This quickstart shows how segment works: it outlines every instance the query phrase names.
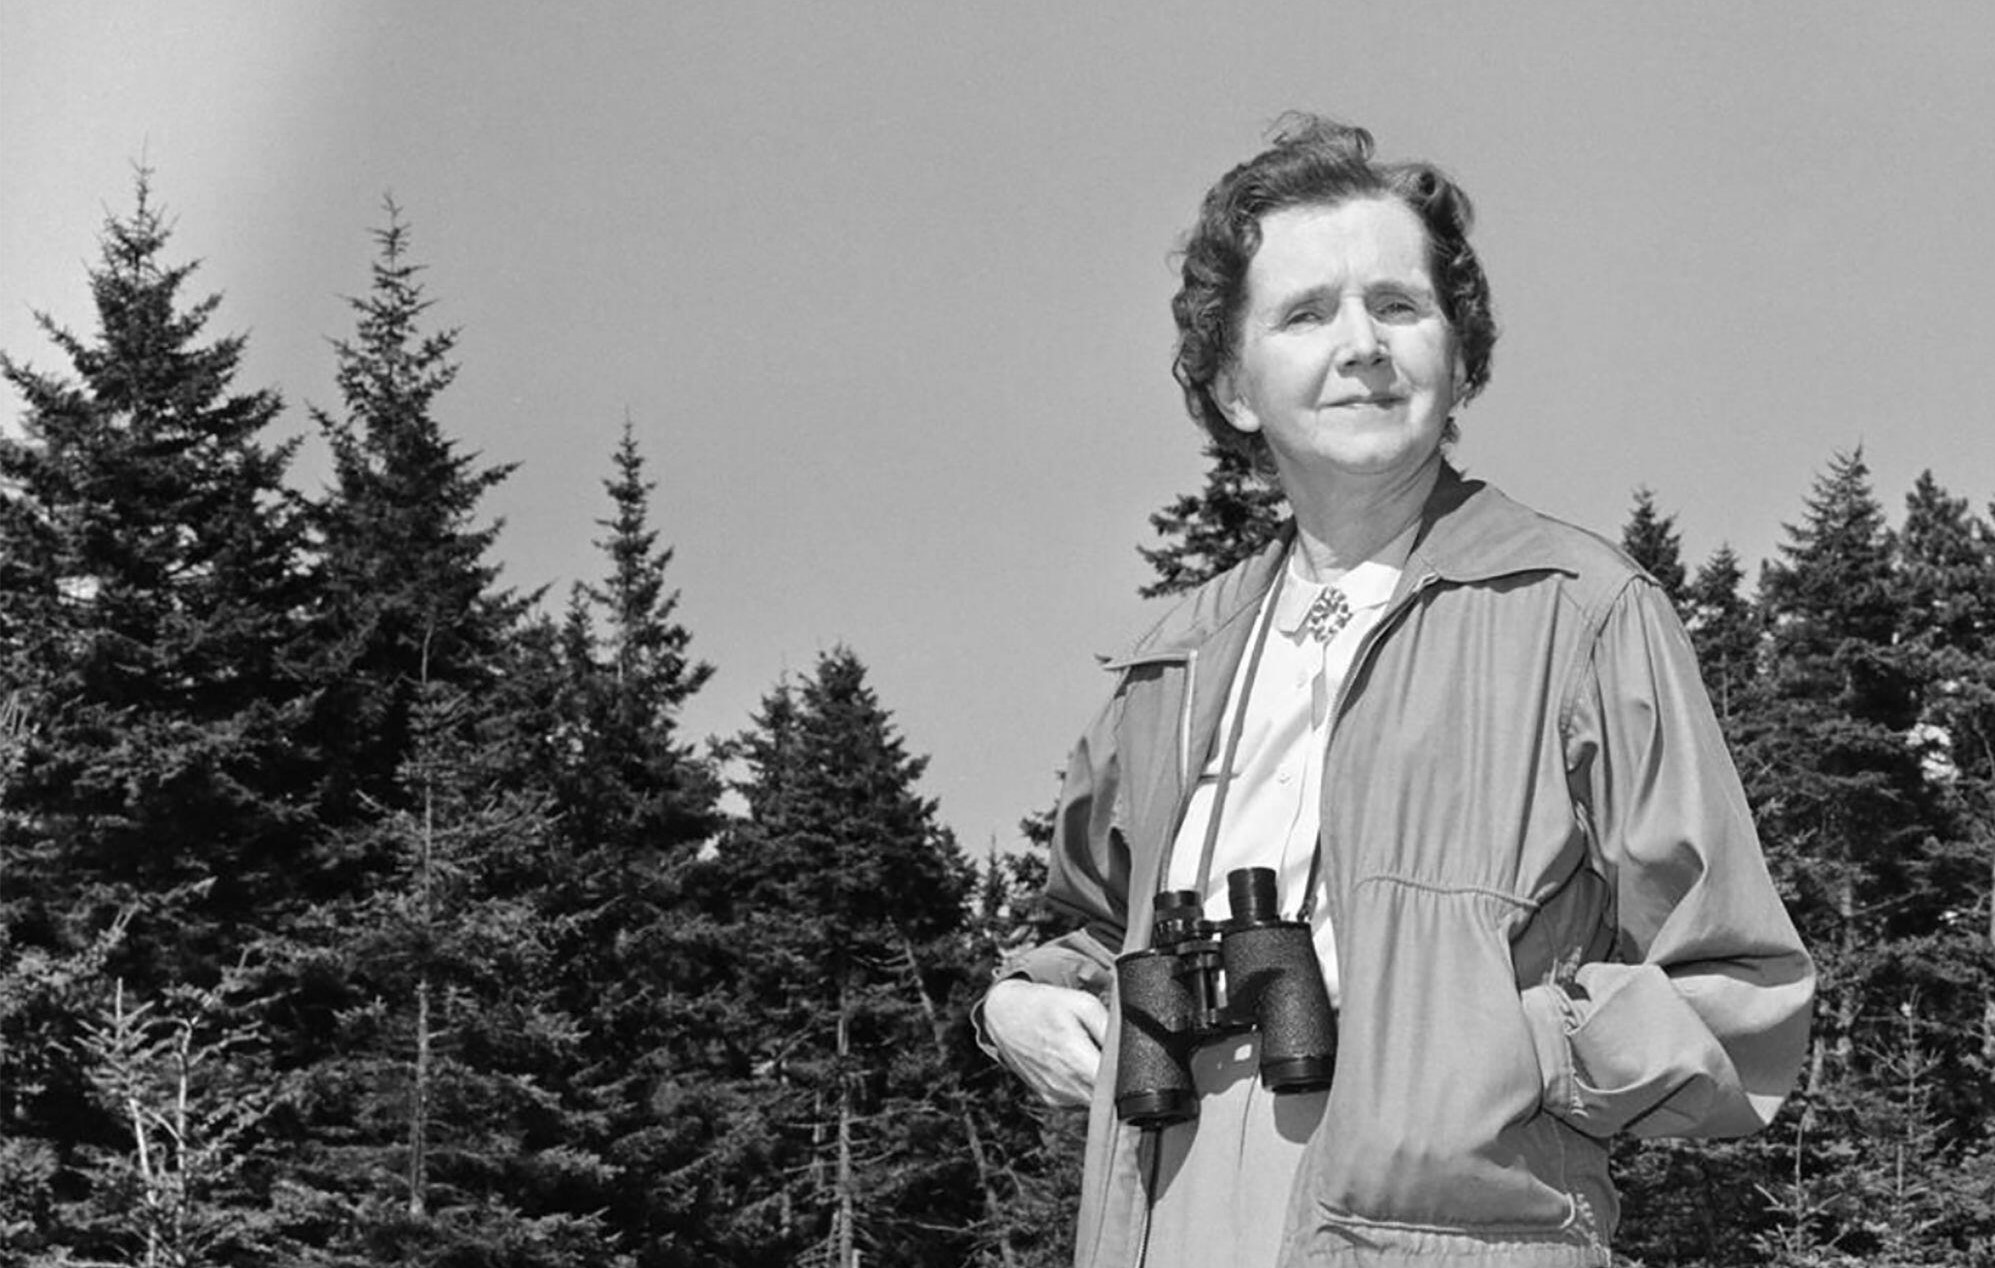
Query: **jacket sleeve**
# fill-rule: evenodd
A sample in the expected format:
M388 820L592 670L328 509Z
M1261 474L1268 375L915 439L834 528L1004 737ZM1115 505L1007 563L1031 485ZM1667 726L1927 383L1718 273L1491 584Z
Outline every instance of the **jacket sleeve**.
M1113 731L1121 710L1119 693L1106 703L1070 754L1053 823L1047 897L1053 906L1082 923L1076 931L1007 957L998 969L997 977L1024 976L1036 981L1082 989L1104 997L1113 978L1113 961L1122 945L1128 910L1129 855L1116 818L1117 764Z
M1687 635L1657 585L1637 577L1610 602L1568 705L1567 756L1577 811L1587 825L1614 889L1617 953L1612 960L1583 964L1525 992L1525 1006L1538 1042L1548 1108L1582 1131L1601 1136L1625 1129L1639 1136L1734 1136L1763 1128L1791 1091L1805 1056L1814 983L1814 968L1771 882L1745 797L1703 687Z

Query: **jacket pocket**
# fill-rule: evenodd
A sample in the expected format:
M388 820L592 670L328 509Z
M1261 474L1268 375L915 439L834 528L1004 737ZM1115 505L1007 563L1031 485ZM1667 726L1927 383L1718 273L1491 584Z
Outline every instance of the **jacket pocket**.
M1308 1182L1317 1218L1502 1234L1552 1233L1572 1226L1577 1210L1567 1177L1571 1151L1590 1147L1543 1109L1544 1082L1512 967L1508 933L1529 913L1525 904L1489 891L1433 888L1394 879L1374 878L1359 885L1338 919L1345 1006L1340 1014L1340 1049L1321 1147L1314 1154Z

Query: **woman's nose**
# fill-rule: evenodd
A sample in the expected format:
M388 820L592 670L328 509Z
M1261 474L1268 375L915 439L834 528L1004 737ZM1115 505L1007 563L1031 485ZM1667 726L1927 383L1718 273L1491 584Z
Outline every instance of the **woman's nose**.
M1377 362L1385 356L1385 349L1371 314L1361 309L1354 311L1347 309L1339 314L1335 360L1339 366L1360 366Z

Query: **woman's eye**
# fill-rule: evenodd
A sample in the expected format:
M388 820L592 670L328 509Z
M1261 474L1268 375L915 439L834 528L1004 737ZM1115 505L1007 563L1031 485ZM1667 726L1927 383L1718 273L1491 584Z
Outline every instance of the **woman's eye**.
M1420 308L1412 299L1402 296L1383 296L1376 300L1373 305L1375 313L1383 318L1395 320L1404 320L1416 317L1420 314Z

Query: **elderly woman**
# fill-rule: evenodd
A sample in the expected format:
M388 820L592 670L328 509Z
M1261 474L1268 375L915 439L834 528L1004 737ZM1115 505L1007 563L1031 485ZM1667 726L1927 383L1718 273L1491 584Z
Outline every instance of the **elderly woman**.
M1294 521L1271 547L1201 587L1112 664L1114 692L1071 756L1056 822L1049 896L1085 927L1010 960L983 1004L991 1048L1050 1104L1093 1104L1076 1260L1080 1265L1448 1264L1541 1268L1606 1264L1618 1206L1605 1163L1611 1134L1736 1136L1764 1126L1792 1086L1805 1046L1814 973L1768 877L1747 807L1677 617L1655 583L1605 543L1460 477L1443 458L1456 411L1487 383L1495 330L1465 194L1432 165L1376 162L1365 131L1305 116L1210 190L1184 251L1176 370L1193 413L1220 443L1242 447L1281 484ZM1185 1053L1196 1117L1162 1125L1118 1121L1114 1092L1124 1033L1115 962L1150 945L1158 892L1191 890L1214 922L1227 917L1226 874L1253 865L1273 869L1281 914L1305 921L1338 1025L1333 1077L1327 1090L1269 1091L1258 1076L1258 1036L1226 1033Z

